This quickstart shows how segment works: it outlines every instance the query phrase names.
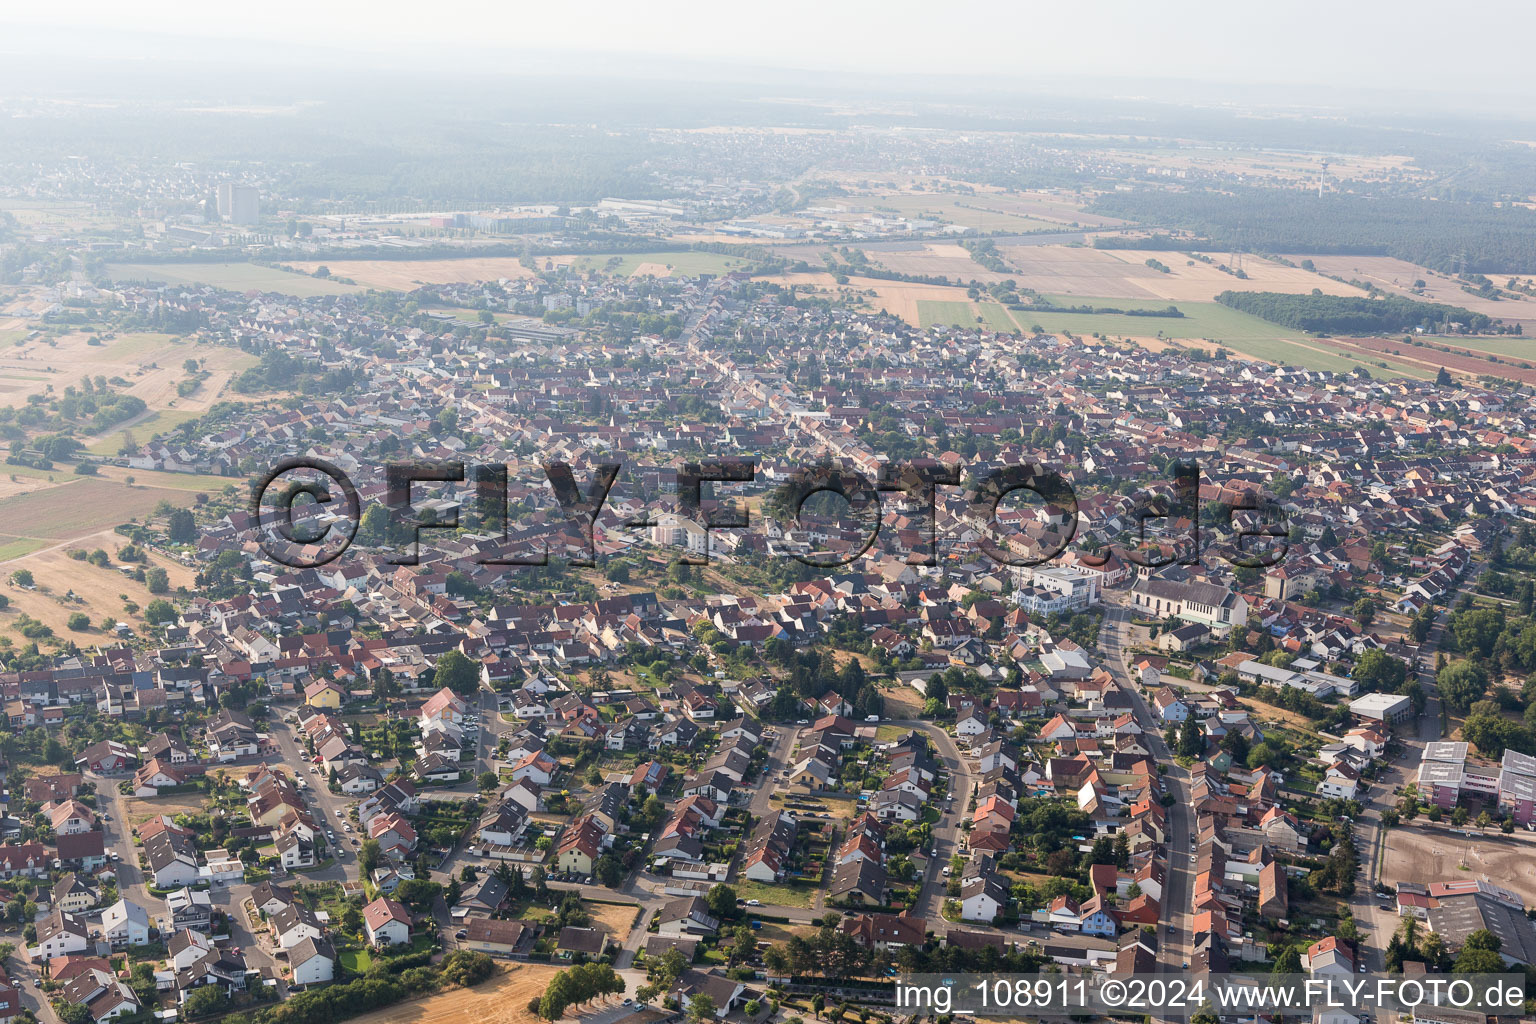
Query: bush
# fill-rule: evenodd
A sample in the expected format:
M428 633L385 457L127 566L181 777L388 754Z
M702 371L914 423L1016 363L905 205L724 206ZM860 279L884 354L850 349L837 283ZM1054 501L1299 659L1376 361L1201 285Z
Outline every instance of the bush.
M70 630L77 631L84 631L89 630L91 625L89 616L81 612L71 613L67 621L67 626Z
M444 983L467 987L475 985L489 978L495 969L494 961L486 954L474 951L460 950L448 956L443 962L441 970Z

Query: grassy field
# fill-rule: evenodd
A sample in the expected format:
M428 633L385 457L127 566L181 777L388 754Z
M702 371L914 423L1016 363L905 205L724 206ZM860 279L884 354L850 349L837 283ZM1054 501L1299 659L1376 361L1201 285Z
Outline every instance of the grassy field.
M917 300L917 304L921 327L925 328L938 325L949 325L967 327L977 327L975 304L963 301Z
M249 263L209 263L137 264L108 264L107 272L114 281L153 281L176 285L199 284L236 291L256 290L281 293L301 297L342 294L361 290L355 286L285 272L277 269Z
M45 546L47 542L42 540L30 538L23 538L0 542L0 563L22 557Z
M123 446L125 434L132 435L140 444L157 434L165 434L173 431L183 423L198 418L199 412L192 410L167 410L153 411L133 424L131 428L108 431L86 448L92 454L102 456L115 456Z
M579 270L585 272L603 272L618 276L629 276L638 272L666 276L673 274L680 276L693 276L701 274L720 274L735 270L749 269L752 265L749 260L703 251L683 251L679 252L633 253L609 256L598 255L582 256L572 263Z
M368 970L373 961L370 953L366 950L347 950L339 954L339 959L343 967L348 971L355 974L360 974Z
M1428 345L1436 345L1478 353L1495 355L1509 359L1536 362L1536 337L1498 337L1425 336L1415 340L1422 340ZM1409 351L1426 358L1433 358L1434 348L1414 348L1403 344L1405 354Z
M811 885L797 886L786 884L768 884L742 879L732 884L740 899L756 899L765 904L810 909L813 905L816 887Z
M1016 329L1015 324L1006 308L1000 304L987 302L983 302L975 304L988 329L1005 333Z
M518 257L465 257L439 260L338 260L295 262L286 264L303 273L311 273L322 265L327 266L333 276L352 280L365 287L389 290L411 291L424 285L526 278L533 277L533 271L524 266Z
M144 516L166 495L150 488L132 488L107 480L74 477L52 487L0 500L0 520L4 525L4 533L18 537L63 540L124 522L133 516Z
M137 359L154 354L169 345L180 345L185 344L184 340L174 335L154 332L119 334L101 348L102 358L107 361L124 362Z

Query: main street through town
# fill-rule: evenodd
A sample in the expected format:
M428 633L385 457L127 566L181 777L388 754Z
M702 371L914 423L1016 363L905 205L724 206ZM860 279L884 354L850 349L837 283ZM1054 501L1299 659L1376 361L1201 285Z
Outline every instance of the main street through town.
M1161 770L1164 792L1173 797L1166 819L1166 868L1161 906L1162 920L1158 961L1163 970L1179 970L1187 965L1194 937L1191 932L1196 854L1191 850L1195 834L1190 798L1188 772L1178 766L1163 737L1163 728L1153 716L1134 679L1128 661L1132 644L1131 611L1118 605L1106 604L1098 643L1105 662L1131 700L1135 719L1143 731L1146 746Z

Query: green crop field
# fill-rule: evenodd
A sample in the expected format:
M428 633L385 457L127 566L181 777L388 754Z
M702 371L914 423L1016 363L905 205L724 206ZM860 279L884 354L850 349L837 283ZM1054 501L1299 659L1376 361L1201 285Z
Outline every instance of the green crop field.
M949 325L967 327L977 327L976 314L973 304L967 301L921 300L917 300L920 325L924 328L939 325Z
M29 538L15 539L9 539L0 534L0 563L16 559L46 546L47 542L42 540Z
M1502 358L1513 360L1525 360L1536 363L1536 337L1474 337L1452 336L1423 336L1414 340L1425 342L1425 347L1419 348L1406 343L1401 346L1405 354L1411 353L1423 358L1432 358L1435 350L1427 346L1442 346L1454 349L1461 349L1480 354L1496 355Z
M164 495L148 488L127 488L122 484L99 479L71 478L61 472L58 477L64 481L57 486L0 499L0 515L4 520L7 531L16 536L52 540L61 540L94 532L151 512Z
M1185 314L1182 318L1133 316L1124 314L1089 314L1032 312L1027 309L1011 311L1013 317L1025 331L1036 325L1051 333L1068 332L1080 335L1100 334L1107 337L1160 337L1172 340L1206 340L1219 343L1241 354L1273 362L1344 373L1363 366L1374 375L1425 377L1423 370L1385 357L1376 361L1328 351L1323 345L1292 330L1217 303L1179 302L1176 306ZM1051 296L1050 301L1063 305L1082 305L1131 309L1162 309L1169 303L1073 296Z
M1007 309L998 303L981 302L976 304L987 328L998 332L1011 332L1017 329Z
M132 264L108 264L107 271L114 281L152 281L175 285L201 284L234 291L256 290L281 293L299 297L341 294L360 291L359 287L316 278L249 263L202 263Z

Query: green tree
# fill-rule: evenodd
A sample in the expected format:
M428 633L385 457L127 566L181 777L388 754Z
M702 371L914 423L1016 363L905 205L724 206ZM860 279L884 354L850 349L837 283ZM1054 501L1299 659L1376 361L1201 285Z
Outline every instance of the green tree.
M732 887L722 884L716 884L709 891L706 897L706 904L710 914L723 921L735 917L737 912L736 902L737 898L736 892Z
M1480 666L1466 659L1448 663L1436 673L1436 683L1442 699L1448 707L1456 711L1465 712L1486 693L1488 683L1487 672Z
M178 617L175 608L166 600L158 598L150 601L144 609L144 617L150 624L157 624L175 621Z
M1364 652L1357 661L1352 676L1362 689L1372 692L1397 692L1406 680L1407 667L1404 662L1379 649L1373 648Z
M461 652L455 649L450 649L442 654L438 659L434 669L433 682L435 686L448 688L461 696L475 693L479 686L480 678L479 668Z
M688 1008L688 1020L694 1024L714 1024L717 1008L714 999L706 993L700 993L690 998Z
M1178 737L1178 754L1185 757L1198 758L1205 752L1205 737L1197 719L1194 715L1189 715L1180 726Z
M197 529L195 519L191 511L186 509L177 509L171 513L167 520L167 536L174 543L184 544L194 542L197 538Z

